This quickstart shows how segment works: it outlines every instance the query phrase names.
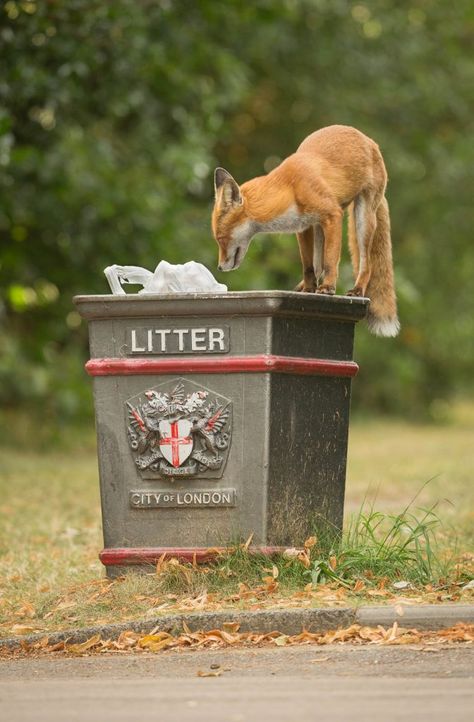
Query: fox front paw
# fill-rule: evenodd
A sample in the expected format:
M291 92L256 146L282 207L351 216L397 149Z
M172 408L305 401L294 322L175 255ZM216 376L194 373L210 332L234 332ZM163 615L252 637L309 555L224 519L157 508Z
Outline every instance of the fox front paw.
M316 289L316 287L315 283L312 283L308 284L303 280L293 289L296 291L306 293L314 293Z
M363 290L361 286L356 286L345 293L348 296L363 296L365 295Z
M334 295L336 291L335 286L326 284L322 284L316 289L316 293L318 294L329 295Z

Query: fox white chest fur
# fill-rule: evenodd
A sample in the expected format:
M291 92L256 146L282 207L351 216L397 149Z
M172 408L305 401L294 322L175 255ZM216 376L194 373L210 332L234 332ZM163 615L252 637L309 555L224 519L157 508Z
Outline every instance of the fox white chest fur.
M296 233L302 231L318 222L318 216L300 212L294 203L283 213L265 222L247 218L233 228L231 235L233 243L240 243L245 242L254 235L260 232L275 233Z
M318 217L316 214L312 215L307 213L301 213L295 204L292 204L284 213L280 214L266 222L259 223L259 231L264 232L272 232L293 233L300 232L312 225L315 225L318 221Z

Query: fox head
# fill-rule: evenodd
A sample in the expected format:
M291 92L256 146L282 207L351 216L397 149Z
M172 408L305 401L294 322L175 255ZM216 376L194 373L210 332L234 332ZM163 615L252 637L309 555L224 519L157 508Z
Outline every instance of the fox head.
M215 203L212 215L212 229L216 240L219 246L219 255L218 268L222 271L236 270L240 265L246 253L251 239L256 234L256 224L247 215L243 196L239 186L230 173L222 168L216 168L215 173Z

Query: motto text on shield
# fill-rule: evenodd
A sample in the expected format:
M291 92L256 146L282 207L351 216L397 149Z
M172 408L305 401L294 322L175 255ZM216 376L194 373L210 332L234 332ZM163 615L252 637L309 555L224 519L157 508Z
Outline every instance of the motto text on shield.
M127 435L137 468L143 478L172 480L177 477L210 478L221 478L231 442L231 417L232 405L230 400L184 378L178 378L153 387L126 401L126 413Z

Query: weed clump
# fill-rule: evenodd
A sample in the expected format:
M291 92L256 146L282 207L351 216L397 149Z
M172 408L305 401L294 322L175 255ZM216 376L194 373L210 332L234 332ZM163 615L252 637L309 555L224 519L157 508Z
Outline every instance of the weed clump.
M393 583L402 580L409 582L414 586L433 585L456 583L462 575L462 570L456 562L456 546L441 545L439 541L445 537L443 525L434 507L412 511L408 507L398 514L382 513L371 508L366 511L362 508L350 519L345 531L337 543L328 545L323 539L316 551L320 553L316 559L314 551L310 573L313 584L334 581L351 589L357 580L363 580L365 584Z

